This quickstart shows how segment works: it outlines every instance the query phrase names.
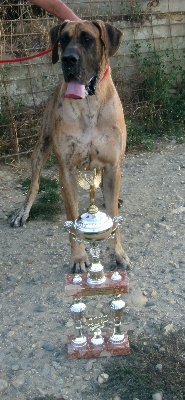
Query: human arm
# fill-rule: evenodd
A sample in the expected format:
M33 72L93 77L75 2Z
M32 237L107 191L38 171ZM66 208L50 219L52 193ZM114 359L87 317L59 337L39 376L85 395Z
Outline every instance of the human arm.
M42 8L62 21L67 20L75 21L79 21L80 19L73 11L60 0L29 0L30 3L37 6Z

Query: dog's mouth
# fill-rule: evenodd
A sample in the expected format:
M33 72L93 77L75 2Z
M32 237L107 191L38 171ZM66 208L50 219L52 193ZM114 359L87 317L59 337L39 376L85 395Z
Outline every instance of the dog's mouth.
M79 83L76 79L71 79L67 84L67 88L66 92L64 96L66 98L79 99L83 99L88 95L94 95L96 90L96 85L99 77L95 76L93 77L92 77L86 85L84 84Z

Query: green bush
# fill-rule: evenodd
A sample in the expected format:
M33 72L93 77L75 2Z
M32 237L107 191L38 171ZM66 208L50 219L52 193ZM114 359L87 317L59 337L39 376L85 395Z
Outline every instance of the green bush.
M163 57L149 48L149 51L145 57L141 56L138 45L132 51L132 57L137 61L139 78L136 83L133 92L133 102L138 102L139 106L134 115L129 116L127 121L128 139L128 147L135 145L140 145L143 147L151 146L155 139L163 136L174 137L180 142L184 141L185 125L185 72L181 65L174 66L171 59L171 71L166 71L166 63ZM169 55L167 53L164 58L168 59Z

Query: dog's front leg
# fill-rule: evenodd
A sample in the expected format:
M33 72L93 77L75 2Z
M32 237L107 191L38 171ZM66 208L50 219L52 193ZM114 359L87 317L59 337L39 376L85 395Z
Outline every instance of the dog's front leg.
M67 219L74 222L77 217L79 212L78 209L78 186L76 173L76 169L68 169L60 167L59 173L61 190L66 212ZM73 238L72 234L70 234L69 237L71 245L71 263L72 271L77 273L81 272L85 272L87 267L89 266L89 263L87 255L84 244L77 241Z
M41 170L47 159L50 153L51 149L51 137L42 135L39 139L32 155L31 162L32 174L30 187L27 195L25 201L22 206L14 215L11 220L10 225L13 227L18 227L24 225L28 219L31 207L37 195L39 188L39 183Z
M118 203L120 188L120 165L114 166L106 166L103 173L103 183L102 187L107 214L111 216L112 218L118 215ZM123 248L121 243L120 232L119 230L116 230L114 238L109 239L108 250L109 248L111 261L113 267L116 261L117 266L126 269L130 266L130 261Z

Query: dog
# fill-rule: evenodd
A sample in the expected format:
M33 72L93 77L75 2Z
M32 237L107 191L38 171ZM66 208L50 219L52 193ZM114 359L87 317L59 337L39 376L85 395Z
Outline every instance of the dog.
M52 28L50 32L52 47L52 61L54 65L59 59L58 48L60 43L61 51L61 61L64 80L57 87L47 106L44 114L42 130L31 159L32 169L32 178L30 188L24 204L11 221L11 226L17 227L24 224L28 218L30 210L38 192L40 172L52 149L58 161L60 185L63 199L68 220L74 221L78 216L78 188L77 171L87 170L102 169L102 190L107 214L114 218L118 213L118 201L120 189L120 163L125 151L126 143L126 127L121 102L111 77L110 62L110 57L114 55L119 48L122 38L122 32L110 24L99 20L94 21L81 21L75 22L67 21ZM70 233L71 253L71 264L74 272L84 272L90 266L84 244L74 240ZM118 229L113 238L109 240L109 247L111 263L125 269L131 264L122 246Z

